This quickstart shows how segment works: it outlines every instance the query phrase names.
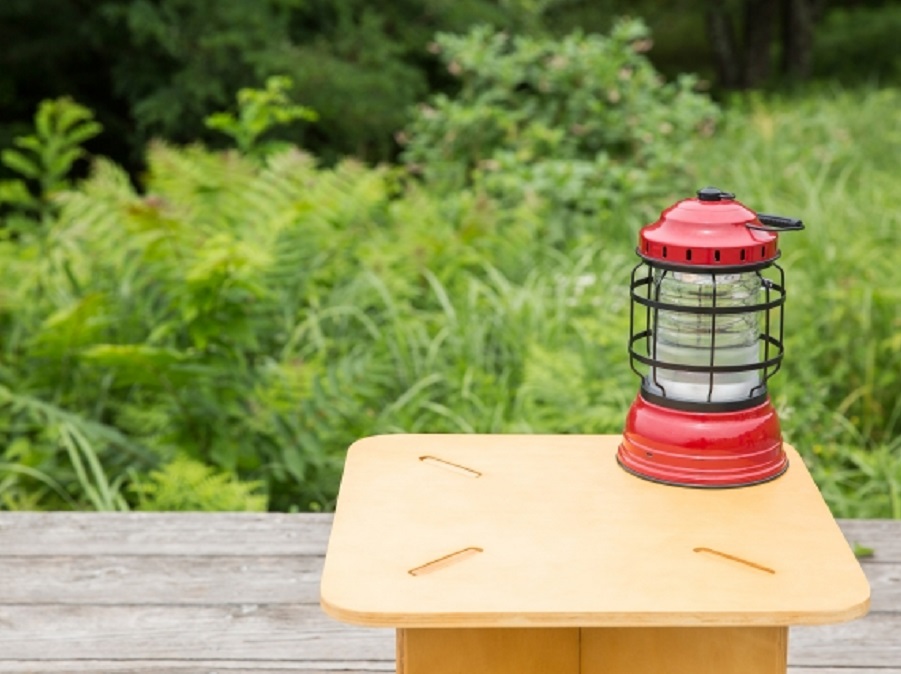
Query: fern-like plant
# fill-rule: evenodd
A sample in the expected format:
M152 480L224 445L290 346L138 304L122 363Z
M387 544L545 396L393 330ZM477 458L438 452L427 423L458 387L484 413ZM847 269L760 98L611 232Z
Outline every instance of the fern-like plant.
M221 132L231 137L241 152L249 154L261 153L266 147L259 144L260 136L273 127L287 124L299 120L313 122L318 119L317 113L308 107L292 103L288 95L293 83L288 76L271 76L266 81L264 89L244 88L239 90L237 96L238 113L228 112L218 112L206 117L205 122L207 127Z
M148 477L138 477L131 487L138 499L137 509L152 511L265 511L267 503L267 497L259 492L262 485L258 482L242 482L229 472L217 470L203 463L180 455L159 469L151 471Z
M94 119L93 112L68 98L42 101L34 117L34 133L14 138L14 148L4 149L0 154L0 162L22 178L0 183L0 205L5 203L24 210L43 214L54 194L71 186L69 175L76 161L85 155L83 144L100 133L103 127Z

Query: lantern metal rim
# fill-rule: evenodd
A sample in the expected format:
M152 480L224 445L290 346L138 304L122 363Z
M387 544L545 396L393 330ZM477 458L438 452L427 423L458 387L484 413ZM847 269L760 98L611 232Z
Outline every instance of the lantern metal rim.
M642 253L640 248L636 247L635 253L649 266L670 271L693 273L745 273L760 270L772 266L781 256L781 251L776 251L775 255L762 261L738 265L708 265L677 263L659 260L659 258L648 256Z
M632 467L625 462L622 455L622 444L616 458L620 467L630 474L646 481L662 485L680 487L688 489L709 490L737 489L759 485L772 481L783 475L789 469L789 462L786 458L783 466L776 472L759 479L744 482L726 483L715 483L687 482L674 479L668 479L644 473L637 469Z
M674 410L689 412L709 413L726 412L734 412L756 407L766 402L768 391L765 384L761 384L752 390L760 392L746 398L728 401L703 402L686 400L667 396L652 392L648 386L648 377L643 377L639 395L648 402Z

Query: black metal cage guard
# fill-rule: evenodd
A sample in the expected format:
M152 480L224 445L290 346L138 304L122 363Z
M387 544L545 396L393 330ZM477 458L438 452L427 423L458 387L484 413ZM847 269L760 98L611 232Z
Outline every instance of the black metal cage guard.
M686 306L660 302L660 285L671 269L642 260L633 270L631 276L630 332L629 349L631 369L642 378L642 395L650 401L678 409L704 411L724 411L748 408L763 402L767 394L766 382L780 369L784 350L783 318L785 298L784 271L775 263L753 269L741 268L726 268L716 271L706 269L692 271L711 276L713 290L710 306ZM657 360L657 336L658 314L660 310L707 316L711 318L711 341L709 349L709 365L687 365ZM764 328L758 339L764 343L764 358L756 363L737 365L716 365L715 360L716 316L753 313L763 312ZM765 301L751 306L717 307L716 276L728 273L746 273L751 271L755 273L765 294ZM666 389L657 379L657 369L709 373L707 402L686 401L666 396ZM750 390L748 398L729 402L713 402L714 376L720 373L755 371L762 372L761 382ZM645 328L636 333L635 310L637 305L645 308ZM761 274L764 268L773 268L778 274L777 282ZM636 362L649 367L649 374L641 372L636 366ZM650 377L660 394L651 390L648 384ZM662 273L655 282L653 276L656 268ZM639 272L643 267L647 269L646 275L639 277ZM772 315L773 310L778 310L778 317L774 322ZM778 335L773 335L774 323L778 325ZM643 342L644 355L638 351Z

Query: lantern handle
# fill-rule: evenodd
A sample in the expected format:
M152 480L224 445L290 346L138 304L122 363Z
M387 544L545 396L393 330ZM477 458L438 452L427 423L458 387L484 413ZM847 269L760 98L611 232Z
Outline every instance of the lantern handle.
M774 232L785 231L799 231L805 228L802 220L795 218L770 214L758 213L758 219L761 224L748 223L746 226L751 229Z

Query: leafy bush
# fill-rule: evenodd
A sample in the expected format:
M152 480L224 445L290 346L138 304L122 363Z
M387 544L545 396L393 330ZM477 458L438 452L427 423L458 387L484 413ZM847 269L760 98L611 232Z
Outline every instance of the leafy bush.
M702 129L710 132L718 111L709 100L693 91L695 80L687 75L666 84L643 53L651 45L647 29L639 20L619 21L608 36L573 34L559 40L511 35L478 27L465 36L439 35L435 47L451 73L461 80L458 96L439 95L420 107L410 127L404 157L407 165L423 174L430 187L449 193L471 185L508 206L536 200L548 207L544 214L558 228L555 239L562 240L577 233L565 226L578 216L606 222L637 199L660 198L672 189L686 162L689 143ZM589 230L580 222L576 229Z
M237 481L229 472L218 472L201 462L181 457L177 457L162 468L150 472L149 479L139 477L133 487L138 496L138 509L148 511L192 511L203 510L226 511L263 511L266 507L266 497L252 493L259 485Z

